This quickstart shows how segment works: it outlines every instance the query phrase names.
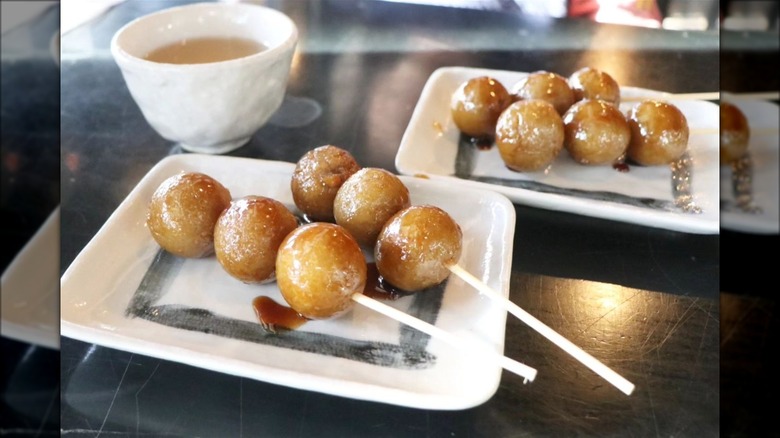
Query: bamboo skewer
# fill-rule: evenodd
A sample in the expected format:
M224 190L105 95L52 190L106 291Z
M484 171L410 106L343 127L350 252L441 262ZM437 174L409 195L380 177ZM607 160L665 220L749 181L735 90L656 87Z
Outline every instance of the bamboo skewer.
M753 93L733 93L724 91L720 93L722 93L723 97L732 100L780 100L780 91L757 92Z
M751 128L749 132L750 136L754 137L772 135L777 135L780 130L779 128L773 128L768 127L764 128ZM689 135L699 135L720 134L720 128L689 128Z
M500 354L482 345L467 341L424 321L409 315L385 304L359 293L351 296L353 301L418 330L435 338L441 340L454 347L473 353L477 351L479 354L494 360L505 369L518 375L524 378L526 383L535 379L537 370Z
M571 342L509 300L505 298L458 265L450 265L449 270L475 288L481 293L500 304L515 316L558 346L624 393L629 396L635 390L635 385Z
M701 93L684 93L676 94L654 95L630 96L620 96L620 102L636 102L649 99L681 100L717 100L721 98L721 92L703 92Z
M780 91L774 91L750 93L733 93L722 91L714 92L686 93L669 93L664 95L652 96L647 95L637 96L621 96L621 102L632 102L641 101L647 99L689 100L718 100L723 99L735 101L742 100L780 100Z

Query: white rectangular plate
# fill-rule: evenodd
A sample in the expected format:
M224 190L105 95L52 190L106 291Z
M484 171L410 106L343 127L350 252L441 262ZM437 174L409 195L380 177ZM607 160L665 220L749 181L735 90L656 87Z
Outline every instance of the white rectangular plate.
M234 199L251 194L275 198L295 211L289 186L294 164L232 157L190 154L165 157L141 180L61 277L61 335L92 343L282 385L353 398L428 409L464 409L487 401L497 389L502 371L498 365L417 332L367 308L357 306L337 319L307 322L300 329L270 334L258 324L251 301L261 294L285 304L275 283L249 286L227 275L214 256L201 259L179 259L161 251L144 224L151 195L164 179L185 170L209 174L228 188ZM435 204L451 214L463 229L463 253L459 264L503 295L508 297L515 216L510 200L494 192L455 188L441 182L417 178L401 177L410 191L412 204ZM506 312L453 275L441 288L385 302L467 340L503 352ZM145 305L129 308L132 299Z
M494 190L521 204L690 233L715 234L719 233L719 107L711 102L690 100L675 101L671 94L625 86L621 87L621 96L626 100L619 106L625 113L637 102L636 98L653 97L667 100L676 105L686 116L690 130L688 153L691 158L692 193L693 201L701 210L700 214L687 213L675 208L672 187L672 173L669 166L630 166L629 172L620 172L609 166L585 166L577 164L564 149L545 172L518 173L507 169L495 147L473 153L475 164L468 176L456 172L460 133L450 114L450 103L453 93L462 82L474 77L486 75L494 78L509 88L529 73L459 67L443 67L434 72L425 85L396 155L395 164L401 175L426 175L433 179L443 179L464 186Z
M721 224L724 229L754 234L780 234L779 190L780 180L778 165L780 163L778 126L780 118L780 107L772 102L757 100L734 99L729 101L740 108L747 118L751 131L748 150L753 169L752 184L753 204L760 209L760 213L747 213L743 211L730 209L721 212ZM732 174L730 166L721 166L721 200L732 203L735 199L731 180Z

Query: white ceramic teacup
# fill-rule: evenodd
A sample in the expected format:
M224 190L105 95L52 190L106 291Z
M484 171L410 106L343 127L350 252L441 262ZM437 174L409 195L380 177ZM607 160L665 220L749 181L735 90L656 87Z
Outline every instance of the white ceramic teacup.
M111 42L111 52L121 71L130 92L148 122L162 137L178 143L187 151L215 154L226 153L244 145L281 105L285 94L293 54L298 38L297 28L291 19L279 11L258 5L237 3L198 3L164 10L135 19L117 31ZM194 64L178 64L155 62L144 59L153 50L178 41L205 37L235 37L252 39L262 44L266 49L252 55L224 61Z

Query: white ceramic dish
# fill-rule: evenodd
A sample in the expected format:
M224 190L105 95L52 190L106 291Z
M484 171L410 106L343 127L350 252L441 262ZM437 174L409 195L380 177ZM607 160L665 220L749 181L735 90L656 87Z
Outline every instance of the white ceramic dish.
M308 322L298 330L271 335L256 321L251 302L257 296L266 295L284 304L275 283L249 286L227 275L213 257L196 260L179 259L161 252L144 225L150 196L164 179L182 171L202 171L222 182L235 198L251 194L270 196L294 208L289 186L294 164L232 157L191 154L167 157L149 171L67 269L61 279L61 334L83 341L291 387L404 406L444 410L469 408L490 399L498 387L502 368L428 337L366 308L357 307L338 319ZM463 229L463 253L459 264L508 297L515 216L511 201L491 191L454 188L442 182L402 176L410 191L412 204L431 203L448 211ZM453 275L440 290L405 297L385 303L433 322L440 328L503 353L506 312Z
M754 234L780 234L780 209L778 205L780 201L780 176L778 163L780 163L778 128L780 113L778 105L768 101L735 99L730 102L742 110L750 124L751 134L748 149L753 166L753 203L762 210L757 214L746 213L739 210L725 210L721 212L721 226L725 229ZM733 202L735 198L731 183L732 173L731 167L724 165L721 169L721 199L726 202Z
M220 154L231 151L247 143L255 132L265 124L282 103L285 94L293 56L298 40L298 28L289 17L276 9L248 3L218 3L198 3L168 8L135 19L117 31L111 41L110 49L131 94L148 123L164 138L178 143L186 150L203 153ZM172 43L205 37L245 38L262 44L266 49L244 57L216 62L192 64L175 64L149 61L145 58L151 51Z
M38 230L3 272L0 290L2 317L0 321L0 333L8 338L53 349L59 349L59 287L58 283L59 271L60 236L59 231L59 207L57 207L44 222Z
M520 173L507 170L495 147L480 151L474 147L463 174L463 156L459 157L459 131L452 120L449 107L452 95L459 85L470 78L485 75L492 76L509 88L528 73L521 72L455 67L444 67L434 72L426 83L401 142L395 161L398 172L408 175L425 175L433 179L442 179L462 186L494 190L521 204L690 233L715 234L719 233L719 143L718 139L719 109L717 105L704 101L676 101L667 93L625 86L620 89L625 99L647 96L666 99L680 108L686 116L691 132L688 151L691 158L692 191L693 201L703 212L697 214L683 212L674 207L671 169L666 166L645 167L631 166L629 172L619 172L610 166L588 167L576 164L566 151L562 152L546 172ZM621 110L625 111L636 104L636 100L621 102Z

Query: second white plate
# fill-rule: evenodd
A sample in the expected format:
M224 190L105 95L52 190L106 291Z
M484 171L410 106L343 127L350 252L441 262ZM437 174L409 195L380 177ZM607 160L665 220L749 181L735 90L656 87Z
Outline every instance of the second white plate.
M741 109L748 121L751 131L748 150L752 164L752 188L753 202L761 211L756 213L749 213L736 209L722 210L721 217L722 227L725 229L753 234L780 234L780 174L779 170L780 154L778 127L780 116L780 107L772 102L757 100L734 99L732 103ZM722 166L721 171L721 200L732 204L735 200L732 181L732 172L730 166Z
M395 164L400 173L408 175L425 175L433 179L442 179L468 187L488 189L504 194L514 202L552 210L556 210L690 233L715 234L719 233L719 109L717 105L704 101L676 101L667 93L627 86L621 87L621 96L635 99L621 103L621 110L626 111L635 104L638 97L652 97L666 99L678 106L686 116L691 132L688 149L691 161L692 200L702 211L698 214L684 212L674 207L671 169L666 166L631 166L630 172L619 172L609 166L593 167L578 165L564 150L546 172L519 173L508 170L494 147L484 151L475 151L469 176L458 173L460 133L452 120L449 107L452 95L461 83L473 77L488 75L500 81L508 88L527 74L523 72L455 67L444 67L434 72L425 85L396 155Z

